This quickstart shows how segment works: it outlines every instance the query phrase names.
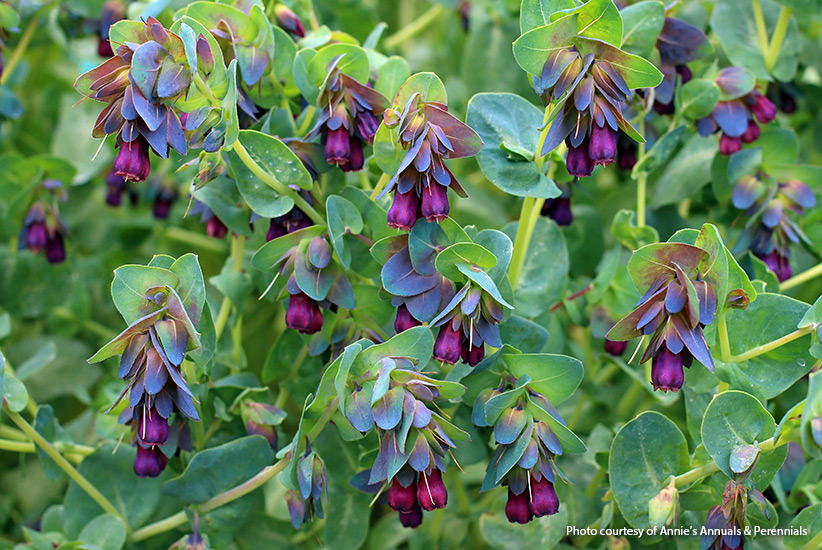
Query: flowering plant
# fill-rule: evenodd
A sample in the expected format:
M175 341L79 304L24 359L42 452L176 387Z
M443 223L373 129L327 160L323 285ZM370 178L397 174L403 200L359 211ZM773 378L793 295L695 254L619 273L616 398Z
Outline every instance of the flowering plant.
M819 0L703 0L665 5L658 0L391 1L259 0L0 2L0 280L0 550L7 548L484 548L625 548L641 543L668 549L822 548L822 266L819 193L822 173L816 138L820 67L814 56Z

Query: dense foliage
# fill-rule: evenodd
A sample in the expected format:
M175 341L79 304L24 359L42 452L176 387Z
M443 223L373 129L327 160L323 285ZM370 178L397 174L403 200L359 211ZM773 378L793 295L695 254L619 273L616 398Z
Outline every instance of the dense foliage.
M289 1L73 0L59 2L0 1L0 298L0 548L441 548L545 548L822 549L822 237L818 135L822 75L819 0L696 0L665 5L658 0Z

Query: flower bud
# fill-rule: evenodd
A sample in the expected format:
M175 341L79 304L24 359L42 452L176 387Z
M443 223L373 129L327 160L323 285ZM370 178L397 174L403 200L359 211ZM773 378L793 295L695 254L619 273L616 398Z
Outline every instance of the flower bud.
M762 255L756 254L776 276L781 283L791 277L792 273L788 258L780 254L777 250L774 250L769 253Z
M655 527L660 527L670 524L674 519L677 514L678 500L678 494L673 478L670 484L661 490L654 498L649 501L649 516L650 524Z
M420 321L413 317L405 304L401 304L397 309L397 312L394 327L397 334L414 327L418 326L422 324Z
M724 133L723 132L719 142L719 150L722 155L729 156L741 150L742 146L742 137L731 137Z
M138 421L137 435L143 444L150 445L161 445L165 443L168 438L169 432L168 420L164 418L152 407L141 414Z
M537 482L533 477L531 485L532 499L530 504L534 517L541 517L545 515L552 515L558 512L560 503L552 483L543 476L541 480Z
M447 192L448 188L432 180L427 187L422 190L421 203L421 214L430 222L439 222L448 217L450 207Z
M288 308L286 314L286 323L288 327L299 331L306 334L313 334L319 331L323 325L323 316L317 303L304 293L300 292L290 296Z
M137 476L142 477L156 477L162 472L166 465L167 461L166 457L158 447L151 447L145 448L138 444L137 447L137 453L134 464L134 471Z
M422 472L420 478L417 484L417 500L422 509L426 511L432 511L435 509L444 508L447 503L447 491L439 469L434 468L429 476Z
M372 143L380 122L379 118L376 117L373 112L368 109L357 114L356 121L356 126L358 134L368 143Z
M617 154L617 132L606 123L600 128L597 124L593 124L588 151L590 159L597 165L606 165L614 162Z
M530 504L527 490L522 491L518 496L509 488L508 491L508 499L505 508L506 517L510 523L526 524L533 519L533 513Z
M613 356L618 357L623 355L627 347L627 341L613 341L605 338L604 345L604 351L609 354Z
M666 392L670 390L676 392L681 388L684 382L683 357L683 352L675 354L668 349L664 342L657 354L653 357L651 377L654 389Z
M403 193L395 192L393 201L387 216L388 226L408 231L412 229L418 217L419 201L416 191L412 188L409 192Z
M225 237L227 233L228 229L226 225L222 222L216 214L206 221L206 228L207 234L211 237L221 239Z
M274 7L274 11L280 26L289 33L300 38L305 37L305 30L299 17L293 11L283 4L278 4Z
M589 155L589 150L588 137L577 147L569 146L566 162L567 169L570 175L581 177L590 176L595 165Z
M452 329L452 324L450 320L442 325L438 334L434 347L434 351L433 355L435 359L444 363L454 364L461 358L461 347L463 336L461 324L457 326L456 330Z
M207 75L213 71L215 67L215 59L210 45L206 37L202 33L198 37L196 45L196 49L198 65L198 69L205 73Z
M766 97L757 91L753 91L754 104L751 106L751 110L758 121L762 124L767 124L771 122L775 119L777 112L776 106Z
M148 176L151 168L149 154L149 147L148 143L142 136L138 136L132 142L126 142L121 137L118 141L119 149L114 165L115 173L120 176L126 181L144 181Z
M751 143L759 139L760 135L760 129L756 122L752 119L748 121L748 126L744 134L742 134L741 139L743 143Z
M249 418L246 423L246 430L248 435L261 435L267 439L272 449L276 450L278 445L278 435L275 427L270 425L263 424L255 422Z
M62 234L59 229L50 230L45 249L45 253L47 261L52 264L61 263L66 260L66 254Z
M422 523L423 517L422 509L418 506L416 506L409 512L399 512L399 518L402 525L407 528L416 528Z
M389 493L389 504L394 511L409 513L418 508L417 503L417 482L411 482L407 487L403 487L397 478L394 477Z
M363 144L362 140L357 137L352 135L353 136L349 136L349 154L345 163L340 165L340 168L345 172L358 171L362 169L364 164L364 159Z

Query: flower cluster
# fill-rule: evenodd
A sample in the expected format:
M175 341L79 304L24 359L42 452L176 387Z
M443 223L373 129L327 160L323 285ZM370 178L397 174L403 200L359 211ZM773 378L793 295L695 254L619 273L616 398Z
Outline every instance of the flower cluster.
M808 240L794 218L804 214L805 209L813 208L816 204L816 198L812 190L803 182L796 180L781 182L762 173L751 176L746 176L735 185L732 196L732 201L735 207L744 211L750 217L746 231L741 238L738 246L746 246L775 273L780 282L791 277L791 269L789 263L790 245Z
M302 524L312 518L315 513L318 518L323 518L322 496L328 483L325 464L318 454L311 449L310 441L306 440L306 449L303 455L299 458L296 470L299 490L289 489L286 493L286 501L292 523L295 529L299 529Z
M134 465L135 474L142 477L155 477L166 467L166 456L161 448L169 443L170 435L169 419L173 413L180 420L173 431L173 454L179 446L186 449L188 436L181 419L186 418L197 421L201 418L195 406L196 400L181 371L181 365L188 351L198 348L200 336L195 327L201 318L204 296L204 289L192 289L189 281L181 282L175 271L186 273L197 265L193 254L182 257L167 270L156 267L126 266L126 271L115 274L115 284L129 284L143 288L142 298L116 304L126 320L131 321L128 327L91 358L88 362L98 362L117 354L121 355L118 376L128 383L107 412L113 410L128 393L128 405L120 418L132 426L137 453ZM138 270L157 277L157 284L140 280L134 275ZM183 292L186 302L182 300L175 287Z
M483 391L477 398L473 411L473 422L479 426L493 426L493 440L497 447L489 462L482 490L486 490L499 484L508 487L508 497L504 512L510 523L526 524L534 518L557 513L560 505L554 486L557 475L565 477L556 465L555 458L563 453L562 444L550 426L533 413L539 411L541 417L552 415L559 420L559 414L546 397L530 387L524 386L517 396L517 378L505 375L499 387ZM511 406L491 412L487 404L507 391L511 397Z
M595 59L593 52L583 56L576 47L555 50L545 64L541 76L533 78L534 87L545 105L567 98L556 115L547 134L540 154L544 155L553 150L564 141L568 148L566 163L567 171L573 176L590 176L595 166L613 163L616 159L619 131L628 132L631 125L622 116L632 92L616 65L605 59Z
M23 222L18 240L18 247L20 251L26 249L35 253L44 252L48 262L53 264L65 262L66 256L64 240L68 230L59 213L57 206L57 201L65 200L67 194L61 182L53 179L46 179L39 188L48 192L48 198L35 201L29 210Z
M687 64L702 57L711 50L709 40L703 31L681 20L672 17L666 16L656 44L660 59L660 69L663 75L663 80L655 89L653 109L660 115L668 115L674 113L674 96L678 76L682 85L688 82L692 79L692 74Z
M744 550L745 538L740 525L740 521L735 517L727 517L722 506L713 506L709 511L706 519L705 528L708 532L721 533L717 535L706 534L702 536L700 547L710 550ZM744 520L744 512L741 520Z
M242 403L241 413L248 435L261 435L266 438L273 450L277 451L278 445L278 434L276 428L284 419L286 415L285 411L267 403L247 401Z
M396 172L380 195L395 191L393 201L387 216L389 226L409 231L420 217L430 222L439 222L446 218L451 210L447 192L449 188L462 197L468 196L443 160L474 156L482 147L482 141L472 129L449 113L445 104L438 102L427 102L419 92L414 92L404 105L397 105L385 111L384 124L389 128L396 129L399 145L406 152ZM402 89L397 97L403 96Z
M503 305L487 291L469 282L463 286L436 318L432 320L431 325L440 327L434 347L434 358L444 363L455 364L459 359L473 367L483 360L485 353L485 344L498 348L502 346L498 325L503 321ZM506 307L512 307L506 303Z
M106 104L96 121L92 135L97 138L115 135L119 149L114 170L127 181L144 181L150 172L149 148L162 158L167 158L169 146L183 156L188 150L188 140L175 103L185 97L192 80L187 65L185 46L179 36L167 30L152 16L142 25L128 27L131 31L127 42L118 46L113 57L78 78L75 87L85 96ZM198 56L203 66L214 65L213 56L208 40L202 34L197 41ZM188 117L186 124L188 131L193 129L196 117Z
M326 160L329 164L336 165L346 172L362 170L364 160L363 144L372 144L381 117L389 102L379 92L362 84L342 72L337 65L341 61L342 55L335 58L330 62L324 88L318 100L320 115L315 126L305 139L312 139L320 135L324 144Z
M446 469L443 460L455 445L454 439L466 439L467 435L431 409L434 400L441 397L455 397L454 386L458 387L458 392L465 390L461 386L438 381L421 374L410 359L399 357L385 357L362 375L351 381L353 392L346 398L343 408L346 417L356 431L365 433L375 427L380 441L379 451L369 472L367 485L371 486L385 482L389 484L389 505L400 514L400 520L405 527L417 527L423 520L422 512L446 507L448 494L441 475Z
M721 91L734 98L720 101L716 105L711 114L697 122L697 129L701 136L707 136L720 131L719 150L722 155L729 156L741 150L743 143L752 143L760 138L760 125L767 125L775 119L777 112L776 106L764 95L755 89L741 95L734 93L734 83L743 70L736 67L729 67L720 71L715 80Z
M655 390L678 391L684 383L684 367L690 367L694 358L713 372L714 364L702 331L703 327L713 322L718 310L717 292L713 284L701 278L698 267L700 262L706 254L704 250L690 245L678 243L667 243L659 246L664 247L665 263L653 270L649 285L636 308L629 313L612 328L606 336L609 340L622 341L641 336L651 336L648 345L640 360L641 364L652 358L651 378Z

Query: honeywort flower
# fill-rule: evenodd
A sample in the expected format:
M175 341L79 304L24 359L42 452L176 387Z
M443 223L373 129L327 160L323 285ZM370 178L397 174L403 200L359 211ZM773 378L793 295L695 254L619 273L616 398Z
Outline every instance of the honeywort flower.
M66 227L55 207L39 201L31 207L24 220L18 240L18 250L27 249L35 253L43 252L48 262L54 264L63 262L66 258L66 254L64 242L64 237L68 232Z
M703 327L714 321L718 308L718 299L714 285L703 279L697 268L700 261L707 254L701 249L690 245L678 243L667 243L659 247L658 264L648 279L652 281L635 309L620 320L607 334L606 338L617 341L625 341L642 335L651 336L648 345L640 359L640 364L652 358L652 383L655 390L678 391L684 382L684 367L689 367L694 359L713 371L713 362L702 331Z
M546 199L541 210L541 214L552 219L560 226L569 226L573 221L573 214L571 208L571 187L565 185L561 186L562 194L558 197L551 199Z
M274 12L278 23L282 28L295 37L300 38L305 37L305 31L302 22L295 12L286 6L278 3L274 8Z
M163 185L157 190L152 207L153 216L158 219L167 219L170 213L172 207L178 196L177 190L175 188L165 185Z
M123 5L117 0L108 0L102 6L99 24L98 35L98 55L105 58L112 57L114 53L112 46L109 40L109 32L111 25L122 19L125 11Z
M687 64L703 57L711 51L710 43L703 31L681 20L666 16L656 44L656 48L660 57L660 69L663 75L663 80L654 90L654 109L658 114L665 115L674 113L674 95L678 77L682 85L691 80L692 74Z
M734 187L732 201L735 207L744 211L750 217L746 225L746 230L739 239L736 248L741 250L748 246L753 254L763 260L771 271L775 273L781 282L792 276L789 261L791 244L796 244L801 241L810 242L799 226L798 219L809 209L816 205L816 198L809 186L799 180L789 180L781 183L761 172L755 175L743 177Z
M243 402L241 412L246 428L248 435L261 435L267 439L271 447L276 451L278 446L278 435L276 426L280 424L286 415L285 411L269 404L258 402Z
M327 484L327 475L324 463L318 454L311 450L310 442L306 438L306 451L299 459L297 469L297 480L300 490L289 490L286 494L286 500L293 527L297 529L314 515L323 519L323 509L322 500Z
M406 151L398 169L380 195L380 197L394 190L394 199L388 214L388 226L409 231L422 216L429 222L439 222L446 218L451 210L447 192L449 188L462 197L468 196L445 163L445 159L461 158L475 155L482 148L482 140L471 128L450 114L446 105L438 102L427 102L420 93L413 93L404 106L396 105L384 112L384 124L390 128L396 128L399 146Z
M379 118L388 105L388 101L379 92L362 84L342 72L338 66L342 55L335 58L330 62L323 90L318 100L321 113L314 127L305 139L312 139L320 135L325 146L325 155L328 163L339 166L343 171L358 171L362 169L364 160L363 145L372 143L379 124Z

